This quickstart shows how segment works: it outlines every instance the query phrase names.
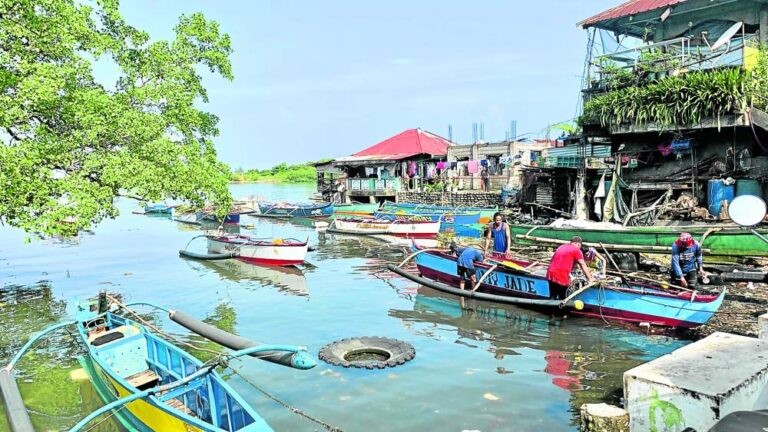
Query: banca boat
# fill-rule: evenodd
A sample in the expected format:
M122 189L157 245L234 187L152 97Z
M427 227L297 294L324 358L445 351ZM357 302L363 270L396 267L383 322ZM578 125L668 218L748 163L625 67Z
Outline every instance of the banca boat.
M390 270L402 276L435 289L457 295L536 308L553 309L564 308L574 314L608 319L670 327L690 328L705 324L721 306L726 292L725 288L717 295L699 293L691 290L665 289L661 286L643 282L607 280L599 285L585 287L584 291L572 292L565 301L550 299L549 283L546 279L546 268L529 262L502 258L494 264L476 263L476 277L480 284L475 292L470 285L463 290L458 290L457 257L448 251L421 249L413 244L415 254L414 259L420 276L414 275L397 266L387 265Z
M257 264L281 266L287 266L303 264L309 248L308 239L304 241L290 238L285 239L257 238L253 236L241 234L233 234L222 232L216 232L212 234L206 234L208 245L208 252L212 254L229 255L235 258Z
M701 245L706 255L714 256L763 257L768 256L768 244L750 231L732 224L676 226L647 226L627 227L623 229L561 228L522 224L510 224L510 233L515 243L526 245L549 241L553 243L566 242L576 235L581 236L584 242L597 247L601 242L610 249L633 251L649 251L658 250L661 254L671 250L671 246L683 231L691 233ZM757 233L768 236L768 229L757 229Z
M259 202L258 205L260 211L258 215L264 217L292 218L293 217L316 218L324 218L331 217L334 212L334 203L319 203L315 204L309 203L286 203L282 202L278 203L263 202Z
M13 376L13 367L27 350L44 335L68 326L75 326L92 365L94 386L105 390L106 405L89 415L72 428L70 432L81 431L103 414L113 412L124 423L139 431L187 432L194 431L216 432L227 431L267 432L272 430L264 419L215 372L214 367L225 366L228 360L247 355L298 369L308 369L316 366L316 360L302 348L289 346L257 345L253 342L225 332L183 313L147 303L133 304L151 306L168 313L171 320L207 338L237 351L204 363L152 331L144 324L112 311L106 295L102 292L98 299L78 304L76 320L55 325L32 338L0 373L0 384L11 430L19 432L33 432L34 430ZM134 305L120 306L125 311Z
M357 218L337 218L333 221L333 225L329 229L330 232L336 232L348 234L373 235L388 235L405 238L414 239L424 239L435 238L440 230L440 222L434 222L429 219L420 219L417 217L411 219L405 218L400 218L393 220L389 219Z

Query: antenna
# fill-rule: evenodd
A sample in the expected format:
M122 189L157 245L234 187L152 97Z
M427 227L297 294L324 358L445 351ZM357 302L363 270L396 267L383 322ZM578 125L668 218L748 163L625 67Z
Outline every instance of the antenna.
M711 51L715 51L723 45L730 41L733 36L742 28L743 22L739 21L727 29L717 40L714 44L710 46Z
M452 126L450 123L448 126L448 134L449 142L453 143Z

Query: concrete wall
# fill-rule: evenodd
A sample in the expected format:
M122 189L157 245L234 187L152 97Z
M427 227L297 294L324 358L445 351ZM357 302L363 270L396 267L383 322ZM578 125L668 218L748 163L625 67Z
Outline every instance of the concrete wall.
M453 206L495 206L501 204L499 193L484 193L480 192L464 193L440 193L418 192L402 192L397 195L397 202L411 202L446 205Z
M630 431L681 431L687 427L700 431L707 431L720 419L733 411L768 409L768 341L724 333L714 333L708 337L624 373L625 406L630 415Z

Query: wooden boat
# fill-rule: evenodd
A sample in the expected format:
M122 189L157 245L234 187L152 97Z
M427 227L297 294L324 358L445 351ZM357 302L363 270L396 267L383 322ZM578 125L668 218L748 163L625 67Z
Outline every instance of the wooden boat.
M357 216L372 217L375 211L379 210L379 204L334 204L334 208L333 212L335 217L344 217Z
M451 212L429 211L420 212L400 209L401 210L377 210L374 214L375 219L384 219L395 220L399 218L407 219L416 217L427 218L434 222L440 222L449 225L466 225L478 223L480 216L480 212Z
M428 213L462 213L471 212L469 213L479 212L479 220L472 223L487 223L491 221L494 215L498 210L497 206L488 207L472 206L467 207L463 206L451 206L431 204L400 202L396 203L390 202L384 202L383 210L397 211L399 210L415 214Z
M302 347L258 345L254 342L231 334L198 320L180 311L175 311L148 303L136 303L167 312L171 320L210 340L235 350L229 354L223 353L213 361L204 363L168 341L169 336L152 325L152 331L140 320L135 321L115 311L126 311L133 316L140 316L127 305L108 302L106 294L102 292L98 299L78 303L76 320L54 325L33 337L0 372L0 387L7 410L10 429L16 431L34 431L13 375L13 367L32 346L45 335L69 326L76 326L80 339L87 351L87 365L94 385L107 404L86 417L73 427L70 432L89 430L95 426L92 422L110 411L130 430L143 431L186 432L193 431L216 432L233 431L264 432L272 430L264 419L240 396L233 390L214 369L225 366L232 359L248 355L285 366L309 370L317 363Z
M534 244L539 239L569 241L575 235L581 236L585 243L614 245L632 250L659 248L659 252L667 252L682 231L690 232L701 244L707 255L716 256L747 256L764 257L768 256L768 244L749 231L732 225L660 226L627 227L623 230L572 228L556 228L552 227L520 224L510 224L510 232L517 244ZM768 236L768 229L761 229L757 232Z
M374 235L388 235L412 239L424 239L435 238L440 229L440 222L434 222L425 218L420 219L416 218L411 219L405 218L401 218L393 220L385 219L361 218L336 218L329 230L349 234Z
M282 266L298 265L304 263L308 248L308 240L303 242L295 239L260 239L249 235L220 233L206 236L208 241L208 252L214 254L224 254L231 253L236 254L236 258L258 264Z
M258 205L260 211L259 216L272 217L289 218L293 217L316 218L325 218L333 216L334 211L334 203L328 203L309 204L303 203L279 203L259 202Z
M483 280L477 291L491 296L487 299L511 303L521 303L527 306L553 308L565 306L574 314L631 322L646 322L654 325L686 328L699 326L707 322L720 307L725 296L725 288L717 295L694 293L690 291L666 289L660 286L630 281L631 285L608 280L601 286L595 286L577 294L566 304L551 300L545 267L539 267L534 270L530 262L510 260L494 268L489 264L476 264L478 280ZM456 288L459 281L457 274L457 257L447 251L423 250L414 257L421 278L410 279L438 282L429 286L436 289L448 286L443 291L461 295ZM419 252L419 247L414 245L414 251ZM394 266L388 266L392 271Z
M148 204L144 206L144 213L149 214L171 214L173 211L173 207L161 203L151 204L153 205Z

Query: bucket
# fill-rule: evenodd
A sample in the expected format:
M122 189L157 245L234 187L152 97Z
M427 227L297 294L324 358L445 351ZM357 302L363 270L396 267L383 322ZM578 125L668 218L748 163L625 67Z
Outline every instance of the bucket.
M762 188L760 184L757 180L749 179L741 179L736 181L736 196L748 195L752 195L762 197L763 193Z
M722 206L721 203L724 200L730 203L734 197L735 189L734 185L726 185L722 179L712 179L708 181L708 192L707 196L708 200L708 210L710 214L716 218L719 218L720 211Z

